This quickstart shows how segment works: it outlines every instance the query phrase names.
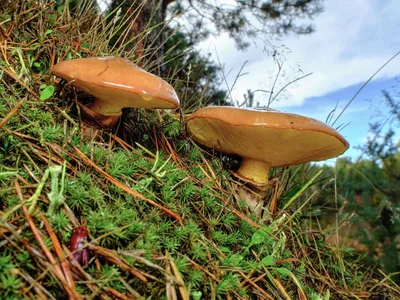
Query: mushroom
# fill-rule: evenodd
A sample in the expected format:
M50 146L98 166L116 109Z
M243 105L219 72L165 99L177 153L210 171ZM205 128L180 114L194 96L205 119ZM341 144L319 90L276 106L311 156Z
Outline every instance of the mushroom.
M300 115L271 111L263 111L259 110L219 106L201 108L189 116L186 122L187 131L191 134L191 138L197 143L204 146L230 155L234 154L239 155L242 159L238 170L232 172L234 176L244 181L250 186L259 191L266 191L268 186L270 167L283 167L313 161L319 161L338 156L345 152L349 146L348 142L333 128L320 121ZM247 200L250 207L258 204L253 201Z
M95 97L94 102L88 106L81 105L84 115L90 118L103 127L110 128L114 126L121 116L123 108L139 108L152 109L156 108L173 109L179 107L179 100L173 87L160 78L143 70L126 59L111 56L109 57L95 57L63 61L55 65L52 71L53 74L64 79L77 88Z

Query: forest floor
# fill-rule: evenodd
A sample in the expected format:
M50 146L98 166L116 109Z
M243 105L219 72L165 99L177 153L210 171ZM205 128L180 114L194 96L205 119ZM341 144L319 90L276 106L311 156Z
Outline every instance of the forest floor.
M110 39L116 31L101 16L89 15L89 11L73 16L65 9L55 11L51 1L15 1L11 5L0 4L0 298L5 299L93 299L364 299L400 299L400 288L381 272L363 267L354 251L326 242L325 232L316 229L311 210L304 207L313 198L309 187L319 174L310 177L309 166L301 166L275 170L274 181L280 183L271 187L267 197L267 208L262 219L249 212L245 202L239 199L235 191L239 185L224 168L219 157L215 157L196 146L186 137L184 122L179 112L131 110L125 115L119 134L100 130L90 137L83 134L87 129L80 121L76 92L72 87L62 85L49 71L58 61L91 56L120 55L132 60L131 54L109 46ZM77 236L88 240L72 248L77 253L87 256L88 262L76 261L69 248L70 243L76 242L77 235L72 233L79 227L81 231Z

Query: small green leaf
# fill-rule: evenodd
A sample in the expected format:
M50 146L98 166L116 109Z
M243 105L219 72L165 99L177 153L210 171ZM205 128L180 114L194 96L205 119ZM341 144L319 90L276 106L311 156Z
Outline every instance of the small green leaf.
M63 4L64 5L60 5L57 10L58 13L61 14L63 12L65 5Z
M52 33L54 31L52 29L48 29L45 33L45 36L47 36L47 35Z
M46 84L42 84L39 88L41 90L45 89L47 86Z
M297 268L297 272L302 273L300 274L305 274L305 266L304 259L303 257L301 265Z
M192 291L191 294L193 300L200 300L202 296L202 292L200 291Z
M274 265L276 261L275 260L272 255L268 255L270 256L267 256L262 259L262 264L263 262L264 266L269 266Z
M40 99L42 100L46 100L50 98L54 93L54 86L50 85L51 86L47 86L41 91L40 95Z
M221 252L226 253L230 253L231 252L231 248L230 250L229 248L224 246L220 246L219 249Z
M281 274L284 275L291 276L292 272L291 274L291 271L286 268L282 268L284 267L280 268L276 268L275 270Z
M325 300L329 300L330 298L330 290L328 289L325 294L324 299Z
M267 232L271 231L270 230L270 228L266 228L268 229L260 229L255 232L252 236L250 244L247 248L249 248L254 245L257 245L263 243L268 240L269 236Z

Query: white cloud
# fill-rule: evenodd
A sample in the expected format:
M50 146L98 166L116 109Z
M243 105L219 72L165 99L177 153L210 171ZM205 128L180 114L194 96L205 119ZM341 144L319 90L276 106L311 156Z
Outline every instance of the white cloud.
M287 77L283 77L278 88L289 81L302 75L299 71L299 66L304 73L314 72L312 75L290 86L283 98L272 107L296 106L301 105L306 97L319 96L358 83L365 81L392 56L400 49L400 39L397 32L400 27L400 2L396 0L350 0L325 1L325 11L316 17L314 21L316 31L312 35L283 37L281 41L274 41L275 46L282 44L291 50L286 50L286 60L283 67ZM277 67L268 53L264 52L262 45L253 46L245 52L240 52L235 49L234 43L227 35L213 37L203 43L201 47L212 52L216 49L219 57L225 68L225 72L232 70L227 79L231 87L242 65L248 61L243 71L249 74L239 77L232 93L233 97L240 101L247 89L270 89L276 73ZM388 78L398 75L400 71L400 56L383 69L376 79ZM265 104L268 98L267 94L258 93L255 99Z

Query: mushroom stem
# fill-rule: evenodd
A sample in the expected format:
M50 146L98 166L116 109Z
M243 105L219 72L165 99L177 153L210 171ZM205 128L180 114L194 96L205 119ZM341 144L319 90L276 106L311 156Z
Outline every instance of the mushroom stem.
M261 217L264 206L265 200L265 192L260 192L252 191L242 187L238 187L236 190L237 194L238 195L240 200L244 200L247 204L250 211L255 213L257 216Z
M101 127L104 128L112 128L119 120L121 116L122 112L113 114L109 114L105 115L106 114L99 113L95 110L92 109L94 103L96 103L96 99L91 106L90 107L90 108L82 104L79 104L80 107L85 118L86 123L97 128Z
M261 190L267 186L269 181L270 164L265 162L260 161L248 158L243 158L239 168L234 174L238 178Z
M95 99L92 104L91 103L89 107L92 111L106 115L113 114L118 114L121 110L119 106L115 105L115 103L116 101L109 103L106 102L99 98L95 98Z
M268 188L270 165L269 163L264 162L248 158L243 158L240 165L239 169L233 173L236 177L246 182L249 188L252 187L253 192L240 188L237 191L240 198L246 201L250 210L254 212L259 216L261 216L266 194Z

